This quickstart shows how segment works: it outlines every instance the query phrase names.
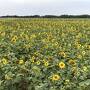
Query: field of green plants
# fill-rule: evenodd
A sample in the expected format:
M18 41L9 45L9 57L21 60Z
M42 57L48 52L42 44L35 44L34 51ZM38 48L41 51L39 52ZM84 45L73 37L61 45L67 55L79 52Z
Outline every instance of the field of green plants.
M90 90L90 39L90 19L57 19L30 18L22 18L17 19L13 18L9 18L7 19L0 19L0 90Z

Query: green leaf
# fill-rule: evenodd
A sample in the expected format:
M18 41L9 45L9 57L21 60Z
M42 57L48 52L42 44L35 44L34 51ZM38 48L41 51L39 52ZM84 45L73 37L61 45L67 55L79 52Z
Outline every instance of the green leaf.
M90 79L87 80L79 83L80 86L85 86L86 84L86 86L90 85Z

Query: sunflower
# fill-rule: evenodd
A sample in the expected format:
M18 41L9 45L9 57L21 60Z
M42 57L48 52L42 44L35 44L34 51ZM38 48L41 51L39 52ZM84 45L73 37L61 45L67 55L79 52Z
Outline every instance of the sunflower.
M83 66L83 71L86 71L84 72L88 71L88 68L86 66Z
M48 60L47 62L46 60L44 63L44 66L46 66L46 68L49 64Z
M82 51L82 55L85 55L87 53L84 51Z
M41 65L39 64L42 62L38 61L36 63L37 65Z
M70 80L68 79L66 79L64 83L65 84L69 84Z
M60 78L61 77L57 74L55 74L52 76L52 80L55 81L59 80Z
M65 58L66 57L66 53L62 51L63 52L59 52L59 55Z
M4 65L8 64L8 60L4 58L3 57L2 62Z
M79 59L82 59L82 55L78 54L80 55L77 55L78 60Z
M19 64L24 64L24 60L19 60Z
M12 37L11 41L15 43L16 42L18 37L16 35Z
M33 64L35 61L35 56L32 56L31 61Z
M60 62L59 64L59 68L63 69L64 67L65 69L65 63L64 62Z
M8 75L6 73L5 78L7 80L11 80L12 78Z
M70 65L76 65L76 64L75 60L70 59L69 62Z

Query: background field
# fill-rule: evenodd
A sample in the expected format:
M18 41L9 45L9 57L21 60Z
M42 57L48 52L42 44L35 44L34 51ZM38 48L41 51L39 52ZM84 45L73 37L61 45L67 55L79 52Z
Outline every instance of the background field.
M0 90L89 90L90 80L90 19L62 19L48 18L50 19L44 18L6 18L8 19L1 18L0 21Z

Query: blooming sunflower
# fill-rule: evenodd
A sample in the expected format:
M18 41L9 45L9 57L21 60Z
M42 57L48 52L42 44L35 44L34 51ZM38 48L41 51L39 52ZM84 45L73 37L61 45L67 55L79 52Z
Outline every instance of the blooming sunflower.
M59 52L59 55L65 58L66 57L66 53L62 51L63 52Z
M11 40L11 41L15 43L18 37L17 36L13 36Z
M37 65L41 65L39 64L42 62L38 61L36 63Z
M65 63L64 62L60 62L59 64L59 68L63 69L64 67L65 69Z
M44 63L44 66L46 66L46 68L49 64L48 60L47 62L46 60Z
M4 58L3 57L2 62L4 65L8 64L8 60Z
M61 77L57 74L55 74L52 76L52 80L55 81L59 80L60 78Z

